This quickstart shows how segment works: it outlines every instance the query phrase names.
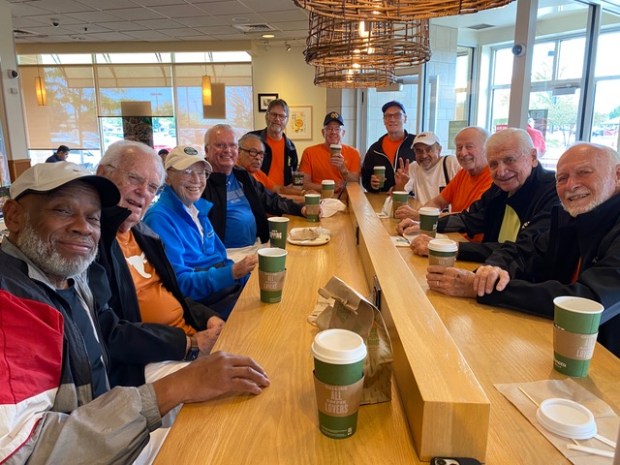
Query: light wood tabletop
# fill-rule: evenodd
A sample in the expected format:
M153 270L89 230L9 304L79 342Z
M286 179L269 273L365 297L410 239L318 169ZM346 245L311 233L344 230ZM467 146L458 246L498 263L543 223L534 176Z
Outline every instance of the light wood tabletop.
M275 304L260 303L257 273L253 273L214 349L249 355L259 362L269 374L272 385L257 397L229 397L208 402L184 406L156 460L155 464L282 464L421 464L417 451L425 446L425 416L418 425L418 396L432 405L435 398L455 397L455 402L474 402L474 413L482 415L485 410L475 410L475 403L490 403L490 415L477 431L432 431L431 436L447 436L450 440L461 441L471 433L469 440L486 446L486 463L492 465L564 465L569 463L493 385L497 384L564 378L552 368L552 323L548 320L498 308L480 305L473 299L453 298L429 291L425 279L427 259L414 256L408 248L389 249L397 221L392 219L377 220L375 214L385 199L384 195L363 195L355 184L349 187L349 212L322 219L320 225L332 231L330 243L320 246L288 246L287 273L282 302ZM329 439L319 432L312 376L311 341L318 330L306 321L317 300L317 290L335 274L364 295L369 293L369 280L375 271L391 294L399 294L393 283L404 292L387 300L391 307L384 312L395 346L395 372L410 362L413 375L392 383L393 397L391 402L361 407L356 435L344 440ZM620 390L615 386L620 375L620 360L598 344L589 376L576 382L607 402L616 412L620 411ZM399 260L397 275L389 272L390 263L380 263L366 248L365 240L381 245L383 255L394 263ZM317 226L301 218L291 217L289 228ZM429 303L433 314L417 313ZM474 264L457 262L457 266L473 268ZM448 405L434 412L439 414L450 409ZM453 374L444 372L454 362ZM401 350L409 359L398 360ZM410 354L412 347L422 352ZM368 271L368 261L375 266Z
M223 464L227 465L258 464L272 465L357 463L362 464L420 464L413 447L395 383L392 387L393 398L391 402L361 407L359 414L357 432L350 438L338 440L328 438L320 433L313 381L313 362L310 349L317 328L306 321L318 299L318 291L334 274L363 294L368 294L368 288L354 241L355 232L348 216L343 213L321 219L320 226L331 230L331 242L321 246L301 246L288 244L287 271L282 302L275 304L260 303L257 271L252 274L214 349L249 355L266 368L272 385L257 397L231 397L199 404L184 406L156 460L155 464ZM319 226L302 218L292 217L289 228Z

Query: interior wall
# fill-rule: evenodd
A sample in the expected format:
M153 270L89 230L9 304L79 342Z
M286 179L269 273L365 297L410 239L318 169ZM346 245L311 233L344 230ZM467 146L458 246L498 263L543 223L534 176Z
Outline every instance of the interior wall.
M301 106L310 106L312 110L312 139L308 140L293 139L300 155L306 147L323 142L321 132L323 119L327 111L326 105L327 93L326 88L315 86L313 82L314 78L314 68L304 62L303 47L292 47L291 51L287 52L284 46L272 46L266 51L263 44L259 43L252 52L253 60L252 73L254 97L254 124L256 129L265 128L265 113L258 111L257 93L276 93L287 102L290 107Z
M6 128L5 138L8 160L28 159L24 119L19 84L19 78L10 78L7 70L18 70L12 31L13 29L10 6L5 0L0 0L0 81L2 85L0 90L3 94L4 108L0 111L4 128ZM9 163L9 168L13 178L15 173L13 164Z

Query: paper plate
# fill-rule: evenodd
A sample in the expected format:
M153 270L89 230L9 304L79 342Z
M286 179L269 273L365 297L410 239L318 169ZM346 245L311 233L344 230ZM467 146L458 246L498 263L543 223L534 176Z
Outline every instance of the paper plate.
M295 245L310 246L317 246L327 244L330 240L330 234L326 234L322 233L317 238L313 239L305 239L299 240L291 238L291 235L295 235L295 231L305 228L293 228L289 233L287 238L287 242Z
M591 411L584 406L576 402L567 399L557 398L551 398L543 401L540 405L536 415L538 422L546 429L551 432L570 439L588 439L593 437L597 432L597 427L595 419Z

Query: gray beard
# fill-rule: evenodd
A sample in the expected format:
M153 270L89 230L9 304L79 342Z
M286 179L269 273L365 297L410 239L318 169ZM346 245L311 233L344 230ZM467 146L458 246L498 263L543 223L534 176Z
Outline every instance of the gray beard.
M97 254L97 247L95 247L87 257L77 257L70 260L63 257L54 249L51 244L43 241L37 232L28 221L20 235L17 242L17 246L26 257L47 275L58 277L65 279L70 277L79 275L84 272L93 261Z

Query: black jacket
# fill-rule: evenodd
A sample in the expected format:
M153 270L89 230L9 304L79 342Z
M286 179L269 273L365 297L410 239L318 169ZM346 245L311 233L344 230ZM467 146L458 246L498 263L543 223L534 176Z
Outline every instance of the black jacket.
M257 181L243 168L233 167L233 174L242 186L245 195L249 203L255 218L257 226L257 233L262 244L269 240L269 228L267 218L267 214L279 216L283 214L302 216L301 210L302 206L293 201L270 191ZM215 205L208 214L215 231L223 242L227 243L225 238L227 209L227 192L226 175L222 173L212 173L202 196Z
M515 247L499 251L488 262L508 270L512 278L504 291L491 294L478 298L481 303L515 309L553 319L553 299L558 296L579 296L600 302L605 307L597 340L620 358L620 259L620 195L616 195L591 211L573 218L559 206L554 207L550 215L550 229L540 234L529 234L520 236ZM580 270L576 282L571 283L571 279L581 258Z
M526 228L531 227L530 222L539 214L541 219L535 223L538 231L546 230L548 226L548 214L551 208L559 204L555 184L555 174L543 168L538 164L523 185L514 195L510 196L494 184L475 202L465 211L440 218L437 231L442 232L456 231L465 233L471 238L480 233L484 234L483 242L464 242L459 244L458 258L465 261L484 262L496 250L503 245L497 242L501 228L506 204L512 207L518 216L521 224L520 234Z
M413 141L415 138L415 134L410 134L405 131L405 138L397 150L393 166L383 151L382 144L383 139L388 136L386 134L380 137L379 140L372 144L366 153L361 168L361 178L363 187L370 192L386 192L395 185L395 171L398 167L398 160L402 158L404 162L408 160L412 163L415 161L415 154L412 147ZM386 166L385 179L384 187L377 191L371 187L370 180L374 166Z
M284 185L290 185L293 181L292 176L292 172L297 170L298 164L298 156L294 143L283 134L284 142L284 154L285 158L284 169ZM267 143L267 128L261 130L253 131L251 133L259 136L263 142L265 149L265 153L262 165L261 166L261 170L267 174L269 174L273 156L271 147Z
M184 331L178 328L157 324L142 323L137 296L132 277L124 256L116 240L116 230L129 214L125 208L112 207L102 210L102 228L99 251L97 261L105 270L109 278L109 284L112 291L109 301L110 306L119 319L134 323L140 323L140 327L147 330L135 340L119 341L118 344L125 350L135 352L147 352L139 347L148 347L148 360L139 358L133 363L116 360L111 367L110 378L112 385L123 385L138 386L144 383L144 364L155 361L183 359L186 349L186 337ZM164 285L177 299L183 305L185 321L196 329L201 329L195 320L178 286L174 272L165 255L163 245L156 234L142 222L132 229L137 242L144 252L146 257L156 269ZM212 316L217 314L207 309Z

